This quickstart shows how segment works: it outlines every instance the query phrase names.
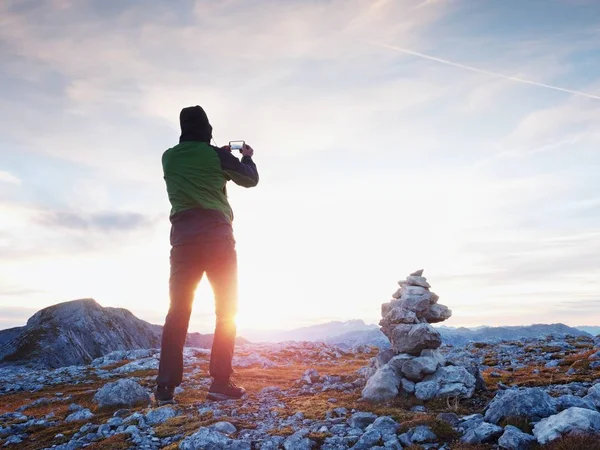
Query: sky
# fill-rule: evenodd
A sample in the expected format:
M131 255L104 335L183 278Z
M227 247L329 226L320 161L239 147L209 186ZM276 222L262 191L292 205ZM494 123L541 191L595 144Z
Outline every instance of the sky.
M168 305L169 206L160 163L162 153L179 141L178 113L185 106L201 104L209 115L218 145L242 138L253 147L261 179L256 188L229 187L239 259L240 295L239 330L300 327L332 320L360 319L376 324L381 308L407 274L422 267L440 301L454 311L449 326L506 325L561 322L570 325L600 325L600 25L600 2L581 0L343 0L175 1L10 0L0 4L0 329L21 325L38 309L63 301L92 296L103 306L127 307L140 318L162 324ZM212 294L205 280L198 289L190 331L211 332L214 322Z

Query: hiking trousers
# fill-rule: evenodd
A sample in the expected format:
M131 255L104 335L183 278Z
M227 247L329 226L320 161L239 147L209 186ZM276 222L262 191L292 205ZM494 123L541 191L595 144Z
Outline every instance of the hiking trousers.
M210 375L215 379L228 380L233 372L232 363L236 334L235 315L237 311L237 256L234 237L224 237L218 240L204 243L196 243L173 246L170 255L170 278L169 282L170 306L163 330L157 385L176 387L181 384L183 375L183 352L196 288L205 273L211 285L215 301L216 322L210 362Z

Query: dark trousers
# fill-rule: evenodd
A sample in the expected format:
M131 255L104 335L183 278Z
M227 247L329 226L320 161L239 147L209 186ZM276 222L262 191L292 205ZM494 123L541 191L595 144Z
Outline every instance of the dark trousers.
M205 272L211 285L215 299L216 323L210 363L210 375L217 379L227 380L232 374L232 363L236 334L235 315L237 311L237 257L234 238L224 238L219 241L172 246L170 258L170 306L163 331L157 384L164 386L177 386L181 384L183 375L183 349L185 342L196 288Z

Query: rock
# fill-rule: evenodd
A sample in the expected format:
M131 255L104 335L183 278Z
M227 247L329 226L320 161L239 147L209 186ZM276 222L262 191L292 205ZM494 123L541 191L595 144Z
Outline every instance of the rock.
M503 428L499 426L485 422L483 422L478 425L468 430L461 439L461 442L469 444L474 444L494 442L503 432Z
M178 415L178 413L171 407L166 406L160 408L154 409L150 411L146 414L145 419L148 424L152 426L158 425L164 423L165 421Z
M448 319L452 316L452 311L447 307L443 305L439 304L434 304L421 316L429 323L438 323L444 321Z
M488 407L485 413L485 420L491 423L498 424L503 418L510 417L524 417L534 421L556 414L557 410L553 400L545 391L540 388L526 388L524 389L510 389L498 392Z
M438 348L441 344L441 335L433 327L425 323L415 325L399 324L392 330L392 348L398 353L408 353L412 355L419 355L423 349L433 349Z
M414 312L419 318L423 317L427 312L433 303L433 297L432 293L428 292L422 295L403 297L398 303L397 307Z
M412 276L419 277L423 275L424 269L419 269L421 270L418 270L410 274L410 276Z
M555 399L555 404L559 412L572 407L577 407L589 409L596 411L595 405L591 400L573 395L563 395Z
M95 415L88 409L81 409L67 416L65 420L67 422L82 421L91 419Z
M418 444L422 443L433 442L438 439L437 437L430 427L423 425L419 425L413 429L408 432L411 441Z
M396 433L400 425L391 418L392 417L386 416L379 417L372 423L366 428L366 431L373 430L378 430L381 435L381 439L385 442L392 440L396 435Z
M409 275L406 279L406 284L414 286L420 286L424 288L428 289L432 286L427 282L426 278L421 276Z
M303 429L290 436L284 441L283 446L285 450L310 450L315 447L315 443L311 440L305 436L309 433L307 429Z
M452 397L469 398L474 394L476 380L463 366L446 366L438 369L434 374L426 376L423 381L416 384L415 389L415 396L421 400L430 400L436 397Z
M131 407L150 403L150 397L143 387L136 382L130 379L121 379L117 381L109 383L104 386L94 395L93 400L99 408L110 407Z
M402 378L401 382L401 386L404 391L410 394L414 394L415 390L415 383L405 378Z
M426 294L430 291L428 289L420 286L413 286L405 284L401 286L401 293L402 297L407 296L405 297L412 296L420 296L424 294Z
M362 430L366 430L367 426L375 422L377 415L369 412L355 412L347 421L348 425L353 428L356 428Z
M226 434L231 434L236 432L237 430L235 426L229 422L225 421L221 421L213 424L209 427L221 433Z
M386 364L395 356L395 351L394 353L391 349L387 349L382 351L375 357L375 364L377 368L381 368L382 367Z
M381 434L379 430L375 429L371 429L362 434L357 443L351 448L354 450L369 450L373 448L375 444L379 442L381 438Z
M539 443L545 444L554 440L566 434L575 433L600 433L600 413L584 408L572 407L557 414L541 420L534 426L533 432Z
M590 401L595 405L597 409L600 409L600 383L599 383L589 388L588 392L584 399Z
M417 324L419 321L415 312L405 308L399 306L391 309L383 319L379 323L380 326L393 331L394 326L401 323L408 324Z
M507 425L504 430L504 432L497 442L500 448L508 450L527 450L533 446L537 442L536 438L532 435L525 433L515 426Z
M421 356L407 361L403 364L401 371L403 375L408 379L415 382L420 381L427 375L435 372L439 366L439 361L432 357Z
M185 438L179 445L179 450L251 450L251 446L250 443L238 440L234 440L218 432L202 426L199 431Z
M393 368L388 365L386 365L376 371L374 375L369 378L362 392L362 398L372 402L383 402L391 400L398 395L398 389L401 378Z

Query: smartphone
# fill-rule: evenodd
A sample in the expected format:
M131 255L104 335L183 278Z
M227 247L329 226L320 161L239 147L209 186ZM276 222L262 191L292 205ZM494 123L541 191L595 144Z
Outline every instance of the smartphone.
M240 152L241 153L245 144L245 141L241 140L237 140L235 141L231 141L230 140L229 145L232 151L235 150L239 150Z

